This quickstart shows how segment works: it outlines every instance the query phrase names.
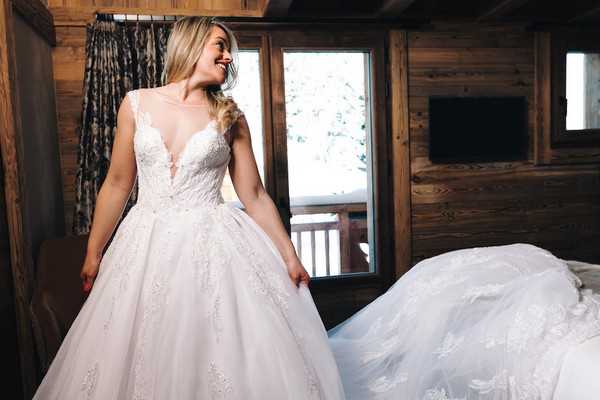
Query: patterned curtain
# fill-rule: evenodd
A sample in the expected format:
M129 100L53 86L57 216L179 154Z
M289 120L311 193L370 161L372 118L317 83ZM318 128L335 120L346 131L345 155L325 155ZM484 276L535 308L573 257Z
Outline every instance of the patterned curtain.
M97 195L108 170L114 137L116 132L117 114L121 102L128 91L139 88L160 86L168 36L171 30L171 24L156 24L144 23L130 24L108 20L98 20L86 26L86 62L84 82L84 94L79 132L78 165L76 179L76 196L72 232L77 235L89 233ZM123 214L123 218L137 200L137 181Z

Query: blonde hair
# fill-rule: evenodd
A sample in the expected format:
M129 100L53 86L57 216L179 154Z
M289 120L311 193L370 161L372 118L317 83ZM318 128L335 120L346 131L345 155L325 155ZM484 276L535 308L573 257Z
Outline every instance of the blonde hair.
M229 44L229 50L232 56L232 61L228 66L227 78L223 86L215 85L207 87L207 92L209 103L209 114L216 119L220 130L224 130L236 121L239 111L237 105L231 97L225 95L222 91L232 88L237 81L238 74L237 65L237 41L234 34L224 23L213 17L188 16L175 21L167 43L167 53L162 78L163 84L167 84L188 78L192 75L196 63L200 57L205 44L212 29L217 26L225 31Z

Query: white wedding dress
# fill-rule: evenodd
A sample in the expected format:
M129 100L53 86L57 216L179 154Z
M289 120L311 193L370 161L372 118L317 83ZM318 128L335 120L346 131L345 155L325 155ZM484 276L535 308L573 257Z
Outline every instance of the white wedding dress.
M128 92L137 123L134 141L139 187L138 200L123 220L104 255L92 290L71 327L34 397L38 400L143 400L210 400L214 399L261 400L335 400L344 398L342 385L324 328L307 287L297 288L290 279L283 261L272 241L246 213L223 202L220 190L230 156L228 130L219 133L213 121L192 135L177 159L175 175L171 174L171 158L158 127L178 117L178 112L201 115L195 110L158 102L151 89Z
M528 244L509 245L452 251L420 262L401 278L384 294L346 321L329 331L330 342L340 371L348 400L577 400L599 398L597 379L600 367L600 295L579 288L580 282L564 262L545 250ZM562 383L556 389L560 374Z
M228 130L219 133L213 121L190 137L177 159L175 174L171 175L172 161L161 133L169 130L169 120L192 120L198 113L159 101L150 89L128 92L136 120L134 142L139 188L138 201L121 223L103 258L93 289L73 323L34 398L38 400L184 400L191 399L280 400L343 399L345 390L348 400L552 400L563 360L569 351L590 338L600 335L600 296L578 289L578 280L563 261L542 249L526 244L459 250L421 261L375 301L329 332L329 339L306 286L294 287L276 247L262 229L244 212L223 202L220 190L230 156ZM568 378L583 363L573 360L559 392L570 393ZM556 400L580 400L569 394ZM600 353L600 340L591 343Z

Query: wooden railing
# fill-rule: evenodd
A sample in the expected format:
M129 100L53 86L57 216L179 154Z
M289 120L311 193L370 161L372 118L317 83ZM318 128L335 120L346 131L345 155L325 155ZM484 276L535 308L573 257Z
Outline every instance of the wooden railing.
M313 277L317 275L317 247L323 247L325 264L325 276L331 276L331 232L338 232L339 238L339 245L340 273L361 272L368 272L368 264L359 247L360 242L367 242L367 224L366 217L357 218L356 214L366 213L366 203L351 204L321 205L311 206L291 207L292 215L321 214L336 214L336 221L295 223L291 226L292 236L296 244L296 250L305 266L310 265L310 273ZM318 246L317 231L324 232L323 246ZM310 232L307 238L303 238L303 232ZM303 251L310 247L308 255Z

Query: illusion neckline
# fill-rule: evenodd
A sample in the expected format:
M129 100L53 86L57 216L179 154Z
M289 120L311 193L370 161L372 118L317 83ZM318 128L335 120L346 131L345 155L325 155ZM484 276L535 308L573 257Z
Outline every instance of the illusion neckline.
M206 104L194 104L184 103L174 99L171 97L158 91L154 91L154 92L161 101L171 104L184 107L197 108L206 108L210 105Z
M161 149L167 160L166 170L171 186L173 186L176 179L179 174L181 167L181 161L186 153L186 152L190 146L190 143L194 140L196 136L203 136L204 132L209 131L216 126L216 119L211 119L206 125L205 127L192 133L185 142L182 148L182 150L178 152L175 162L174 159L174 155L167 146L162 132L159 128L152 125L152 123L145 123L146 127L153 131L157 134ZM212 130L217 136L224 136L215 129ZM175 172L172 173L171 169L175 164ZM220 139L225 140L225 138L223 137Z

